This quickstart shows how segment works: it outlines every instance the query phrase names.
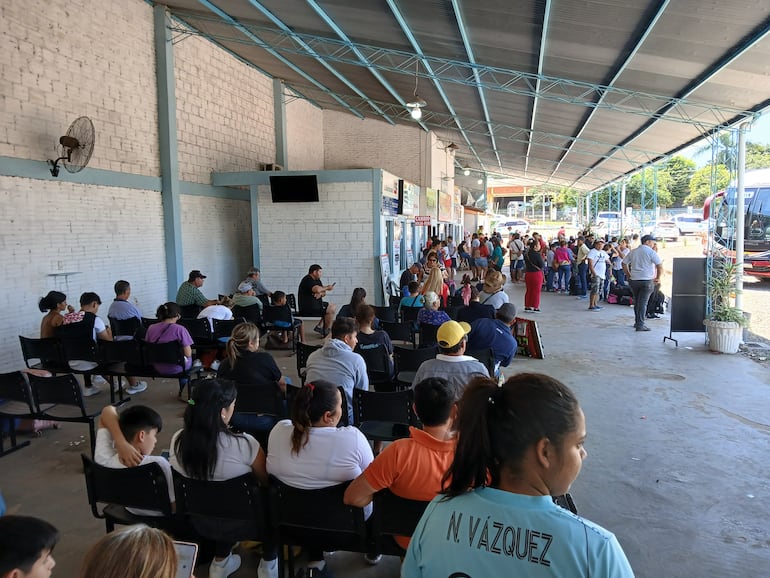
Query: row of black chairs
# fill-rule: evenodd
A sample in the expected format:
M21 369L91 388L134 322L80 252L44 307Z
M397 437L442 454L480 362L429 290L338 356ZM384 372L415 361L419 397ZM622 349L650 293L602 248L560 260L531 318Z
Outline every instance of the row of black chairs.
M189 385L192 374L201 372L199 367L184 369L185 363L183 348L178 342L158 343L151 343L138 339L118 341L94 341L90 336L70 339L62 338L31 338L19 336L24 361L28 368L46 370L55 375L61 374L76 373L89 377L93 375L104 375L110 382L111 403L115 403L115 389L117 389L120 400L124 401L121 377L129 376L155 378L167 378L180 380L180 395L186 385L189 399ZM70 368L69 361L82 360L95 364L91 369L78 370ZM183 369L174 373L156 370L158 363L162 367L178 367ZM114 379L119 380L116 388Z
M240 539L262 541L272 538L281 552L287 545L289 576L294 576L293 545L308 545L330 551L376 552L389 555L404 555L403 549L393 540L393 536L411 536L428 502L409 500L396 496L387 490L375 493L373 514L369 524L365 523L363 509L343 504L343 496L349 482L314 490L298 489L287 485L272 476L267 487L259 485L252 474L224 481L203 481L186 478L174 470L175 509L170 502L165 476L159 465L153 463L132 468L114 469L97 465L88 456L82 455L89 503L94 516L105 521L106 531L111 532L116 525L143 523L165 529L190 526L204 539L221 540L221 535L212 533L210 529L217 526L206 521L231 521L242 527ZM131 513L127 508L133 508L161 512L163 516L142 516ZM279 559L279 575L285 575L282 555Z
M15 425L17 419L50 420L60 422L71 422L88 424L89 430L89 439L92 456L95 449L95 420L101 414L102 404L83 397L77 379L71 374L48 377L29 375L29 382L20 371L0 374L0 399L5 400L0 406L0 419L9 424L10 449L4 450L0 445L0 455L4 455L29 444L29 442L17 443Z

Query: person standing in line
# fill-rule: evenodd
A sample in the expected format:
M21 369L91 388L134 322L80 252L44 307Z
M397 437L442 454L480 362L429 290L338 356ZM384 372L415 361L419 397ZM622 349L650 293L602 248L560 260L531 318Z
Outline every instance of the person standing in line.
M588 264L586 260L590 249L586 243L586 238L580 235L577 240L575 261L577 268L578 275L577 279L580 285L578 299L588 299L587 291L588 287L587 282Z
M641 239L641 244L636 248L630 251L623 260L623 269L628 279L632 294L635 318L635 331L651 331L645 323L645 317L649 299L653 292L655 284L659 283L663 272L662 259L652 248L656 241L655 237L651 235L644 235Z
M530 242L527 250L524 254L525 270L525 281L526 289L524 299L525 307L525 311L540 312L540 300L543 281L543 269L545 265L541 251L540 241L534 237Z
M591 275L590 297L588 310L596 311L603 309L598 303L604 284L609 257L607 253L603 250L604 242L601 238L594 242L594 247L590 250L586 259Z

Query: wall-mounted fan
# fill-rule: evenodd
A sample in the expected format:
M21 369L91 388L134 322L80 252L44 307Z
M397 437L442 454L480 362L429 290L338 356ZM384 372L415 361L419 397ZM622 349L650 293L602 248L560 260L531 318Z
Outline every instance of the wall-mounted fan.
M93 152L95 137L93 122L87 117L81 116L72 123L64 136L59 137L59 157L54 160L48 160L52 176L57 177L59 173L59 162L61 161L66 170L71 173L76 173L82 170L87 164Z

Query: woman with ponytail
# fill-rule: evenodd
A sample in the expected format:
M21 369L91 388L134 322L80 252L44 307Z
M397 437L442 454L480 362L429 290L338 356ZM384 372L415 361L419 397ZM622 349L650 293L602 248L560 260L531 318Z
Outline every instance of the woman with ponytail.
M330 382L317 380L304 385L296 395L291 410L291 420L280 420L270 433L268 446L267 471L289 486L304 489L320 489L354 479L359 476L373 460L373 454L368 441L358 429L352 426L338 427L342 412L343 399L338 388ZM310 548L307 577L327 577L322 548ZM372 562L376 559L369 557Z
M291 383L290 379L282 375L273 357L267 352L259 351L260 332L257 326L249 321L235 326L226 346L226 356L219 366L217 373L217 377L232 380L239 386L250 386L274 389L283 396L287 383ZM267 434L275 424L277 418L270 415L260 415L245 413L236 413L232 419L232 426L236 429L257 435L264 434L266 439Z
M552 498L566 493L577 476L587 454L583 446L586 435L585 417L572 391L557 380L542 374L524 373L513 376L500 387L493 381L485 378L474 379L467 387L459 404L457 422L458 442L454 460L444 478L444 493L432 501L414 532L402 569L402 577L486 576L628 578L633 572L615 536L607 530L556 505Z
M193 383L193 391L184 414L184 427L173 435L171 439L169 461L172 467L184 476L195 479L217 481L228 480L251 472L262 484L267 482L264 453L256 439L248 434L235 434L228 428L233 415L237 391L233 381L221 379L200 379ZM240 567L240 556L230 553L235 541L247 539L238 523L232 524L222 522L213 527L205 527L206 535L214 532L222 538L216 541L215 557L210 566L209 578L226 578ZM263 543L263 557L258 568L258 578L278 578L276 549Z
M41 321L40 338L50 338L55 336L55 330L63 324L64 317L63 317L65 310L70 313L74 312L74 308L66 303L66 294L53 290L39 300L39 308L41 312L48 312Z
M168 302L157 307L156 315L159 322L148 326L144 340L150 343L166 343L176 341L182 345L185 362L184 369L190 369L192 365L192 348L193 340L188 330L177 322L181 317L181 310L175 302ZM182 367L170 364L157 363L153 366L158 372L166 374L175 374L182 371Z

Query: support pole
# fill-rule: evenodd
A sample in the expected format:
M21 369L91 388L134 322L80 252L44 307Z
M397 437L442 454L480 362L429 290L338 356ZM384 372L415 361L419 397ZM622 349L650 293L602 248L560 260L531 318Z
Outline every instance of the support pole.
M745 221L745 199L744 184L746 141L747 123L744 123L739 126L738 140L737 179L736 202L735 237L735 261L737 273L736 278L736 292L735 307L742 310L742 302L744 255Z

